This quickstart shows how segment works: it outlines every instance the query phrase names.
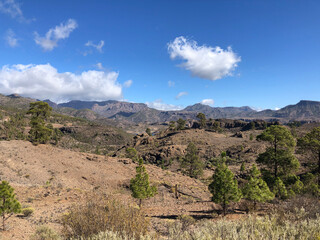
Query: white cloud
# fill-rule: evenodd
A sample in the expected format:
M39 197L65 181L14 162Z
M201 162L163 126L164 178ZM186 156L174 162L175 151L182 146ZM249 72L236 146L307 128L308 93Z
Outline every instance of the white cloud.
M214 104L214 100L212 99L203 99L201 102L201 104L206 105L213 106Z
M7 43L10 47L16 47L18 44L18 40L15 36L15 33L10 29L6 32L5 39Z
M276 111L281 109L279 107L275 107L274 111L275 109Z
M124 82L123 86L127 88L128 88L132 85L133 81L131 80L126 80L128 81Z
M77 22L73 19L69 19L66 23L62 23L54 28L49 29L49 30L44 37L41 37L36 31L35 34L35 39L36 44L40 45L45 51L50 51L57 47L58 43L59 40L68 38L71 32L78 27Z
M263 111L266 109L259 107L250 106L250 108L258 112Z
M230 47L224 50L218 46L214 47L206 46L198 46L196 41L188 40L182 36L180 37L176 37L174 41L168 44L168 49L171 59L181 58L186 61L180 65L184 68L191 71L192 75L205 79L214 80L220 79L226 76L230 76L233 70L237 67L237 63L241 61L241 58L234 53Z
M188 92L180 92L180 94L179 92L175 98L177 99L177 100L181 98L183 96L188 95Z
M147 106L151 108L153 108L159 110L165 111L178 110L182 110L183 108L184 107L180 106L169 104L164 103L161 99L158 99L153 102L146 102Z
M95 44L91 41L89 41L84 45L88 47L93 47L97 49L98 52L102 53L102 49L104 45L104 41L102 40L97 44Z
M29 22L35 19L30 20L25 18L21 9L19 3L15 2L15 0L0 0L0 12L7 14L11 16L11 18L16 19L21 22Z
M95 65L99 70L103 70L104 68L102 64L103 63L98 62L100 63L98 63Z
M117 82L118 74L117 72L108 72L92 70L86 71L79 74L68 72L59 73L57 69L48 64L42 65L27 65L17 64L19 65L3 66L0 70L0 92L6 94L16 93L23 96L27 96L39 99L50 99L57 102L63 102L71 100L93 100L122 99L122 86Z
M174 87L175 86L175 82L171 81L168 81L168 86L170 87Z

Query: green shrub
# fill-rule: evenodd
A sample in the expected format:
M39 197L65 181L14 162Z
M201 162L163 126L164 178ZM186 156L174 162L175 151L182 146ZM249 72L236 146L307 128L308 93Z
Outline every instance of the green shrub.
M21 211L24 217L28 217L32 215L34 211L34 209L29 207L27 208L23 208Z

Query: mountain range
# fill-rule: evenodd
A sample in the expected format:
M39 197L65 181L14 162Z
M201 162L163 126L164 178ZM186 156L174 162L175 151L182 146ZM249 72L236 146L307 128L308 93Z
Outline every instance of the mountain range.
M287 106L277 110L269 110L257 111L247 106L241 107L213 107L198 103L187 107L182 110L172 111L163 111L154 109L149 107L143 103L132 103L112 100L104 101L85 101L75 100L65 103L58 104L48 100L43 100L46 102L58 112L74 116L86 118L92 120L104 118L109 120L124 121L134 123L160 123L170 121L175 121L180 118L187 119L196 119L196 115L201 112L205 114L207 118L218 119L224 118L233 119L243 119L248 120L253 119L276 120L286 122L295 120L300 121L320 121L320 102L314 101L302 100L296 104ZM24 108L28 107L29 103L36 99L22 97L16 94L12 94L7 96L0 94L0 105L7 107L11 107Z
M269 110L257 111L247 106L241 107L212 107L198 103L187 107L182 110L176 111L163 111L150 108L145 104L141 103L133 103L116 101L112 100L100 102L94 101L72 101L60 104L53 104L47 100L46 100L50 105L57 109L66 108L70 108L79 110L88 109L101 116L109 119L120 120L124 120L135 123L145 122L152 123L160 123L174 120L175 121L180 118L187 119L196 119L196 115L201 112L205 114L207 118L218 119L218 118L239 119L257 119L274 120L276 119L284 122L296 120L316 121L320 121L320 102L303 100L294 105L289 105L278 110Z

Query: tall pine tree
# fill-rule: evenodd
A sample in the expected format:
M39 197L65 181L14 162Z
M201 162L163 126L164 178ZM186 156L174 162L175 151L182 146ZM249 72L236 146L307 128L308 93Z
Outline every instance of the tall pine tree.
M181 168L185 169L185 173L189 176L195 178L202 176L204 166L198 155L198 150L194 143L190 142L187 147L185 156L182 159L181 164Z
M257 140L269 142L270 146L266 150L266 151L258 156L257 162L262 164L266 166L265 172L270 176L273 175L272 180L273 184L278 177L282 177L294 172L298 169L300 165L299 162L293 154L294 149L295 145L295 141L289 130L283 126L274 125L269 127L261 134L257 136Z
M318 176L318 184L320 188L320 127L317 127L313 129L303 137L298 140L298 149L303 153L309 153L311 157L312 162L308 162L311 169L316 171Z
M222 163L215 170L212 183L208 187L213 196L212 197L212 201L218 204L222 205L224 215L226 215L227 206L232 202L237 202L241 199L242 195L241 192L238 187L238 183L234 176L234 175L228 168L226 164Z
M149 180L149 176L143 164L143 160L141 159L140 158L139 163L139 164L136 168L136 174L135 178L132 178L130 182L130 189L132 192L132 196L135 198L139 199L139 206L140 208L142 204L142 200L145 199L152 197L156 194L157 194L157 188L154 186L150 186Z
M37 102L30 103L30 107L27 113L27 114L31 114L31 120L30 122L31 128L29 132L29 138L32 143L37 144L42 143L46 143L50 140L52 133L53 130L47 127L45 122L50 115L51 115L52 108L50 107L48 103L39 101Z

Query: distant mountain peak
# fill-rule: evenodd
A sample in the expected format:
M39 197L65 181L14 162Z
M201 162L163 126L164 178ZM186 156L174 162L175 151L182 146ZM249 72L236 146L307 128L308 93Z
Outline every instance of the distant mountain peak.
M23 97L16 93L12 93L14 94L7 95L7 97L12 98L21 98Z
M318 101L305 100L301 100L295 105L303 105L316 104L320 104L320 102Z

